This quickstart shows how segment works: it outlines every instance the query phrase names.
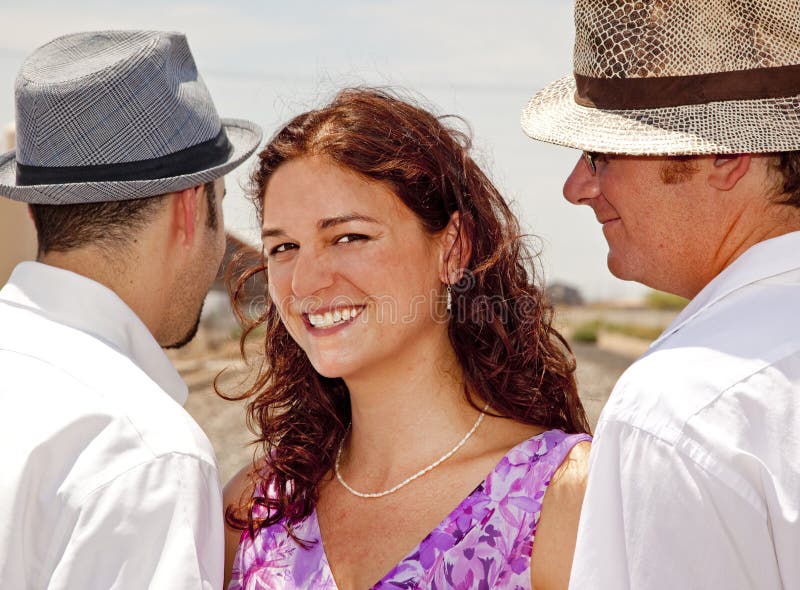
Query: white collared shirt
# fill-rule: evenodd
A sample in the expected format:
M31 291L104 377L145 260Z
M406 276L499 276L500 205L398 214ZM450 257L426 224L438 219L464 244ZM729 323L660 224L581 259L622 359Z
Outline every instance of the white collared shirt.
M188 389L146 327L116 294L102 285L74 273L33 262L19 264L0 295L0 588L39 589L217 589L222 587L223 543L221 488L213 450L205 434L183 408Z
M574 590L800 589L800 231L754 245L703 289L648 351L621 376L601 416L591 452L589 481L581 518L570 588Z

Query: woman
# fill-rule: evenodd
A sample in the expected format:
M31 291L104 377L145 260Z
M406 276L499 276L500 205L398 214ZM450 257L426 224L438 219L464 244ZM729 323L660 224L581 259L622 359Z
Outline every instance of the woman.
M255 324L265 327L264 360L258 379L245 395L251 399L247 412L265 452L254 469L243 470L227 487L228 562L233 578L229 588L518 588L566 588L586 470L588 427L573 378L574 362L566 344L550 325L550 312L533 280L532 257L522 242L518 223L499 193L469 155L469 139L427 112L381 91L359 89L342 91L329 106L296 117L263 149L252 183L262 224L266 264L240 278L239 289L256 273L267 271L268 306Z

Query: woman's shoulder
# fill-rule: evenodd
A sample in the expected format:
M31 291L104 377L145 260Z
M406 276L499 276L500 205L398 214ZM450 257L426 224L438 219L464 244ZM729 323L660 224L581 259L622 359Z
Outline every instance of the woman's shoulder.
M535 538L532 559L532 583L535 588L567 588L570 570L575 544L579 518L587 482L590 445L588 437L569 436L565 441L575 443L570 446L563 460L556 470L547 489Z
M524 440L510 450L498 466L497 470L505 480L518 479L517 486L527 487L531 493L546 493L546 504L550 507L549 511L559 513L563 511L573 513L580 509L587 482L591 436L587 434L569 434L557 429L540 431Z
M267 497L275 497L274 489L269 482L270 471L266 459L262 458L254 463L243 466L225 485L223 489L223 499L226 505L247 503L255 495Z
M506 456L519 458L521 456L526 456L538 460L545 459L556 468L566 463L567 457L572 462L568 465L585 462L590 447L591 435L582 433L570 434L558 429L549 429L541 427L527 427L527 429L517 431L519 442L510 446Z
M506 450L486 480L495 495L502 494L505 488L522 489L533 495L543 495L548 488L554 496L572 489L582 494L588 469L588 457L591 437L586 434L569 434L559 430L528 426L509 425L504 429L510 433L506 440ZM517 438L512 443L508 442L515 434Z
M542 434L543 443L541 452L547 455L549 462L553 467L553 473L548 486L549 494L553 496L566 494L574 498L576 494L582 498L588 474L588 464L591 445L591 436L587 434L568 434L558 430L551 430Z
M554 488L559 493L578 492L581 498L585 489L588 472L589 458L591 443L590 438L578 437L573 435L565 440L570 443L564 458L555 472L550 484L551 492Z
M243 500L248 499L252 496L256 485L254 476L255 472L255 467L251 464L243 467L230 479L223 489L223 500L225 506L240 504Z
M486 454L494 455L498 460L520 466L543 462L551 466L554 471L576 446L588 450L591 435L580 433L572 434L556 428L532 424L501 417L487 417L485 428L481 435L481 442ZM576 460L581 456L582 450L575 450Z

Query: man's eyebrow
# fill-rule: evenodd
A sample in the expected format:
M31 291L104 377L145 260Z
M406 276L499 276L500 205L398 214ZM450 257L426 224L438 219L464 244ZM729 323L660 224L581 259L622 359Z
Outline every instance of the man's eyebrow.
M321 219L317 224L318 229L323 230L342 224L354 221L359 221L371 223L381 223L374 218L365 215L354 213L339 216ZM265 228L262 232L262 238L285 236L287 235L286 231L280 228Z
M325 218L319 221L317 225L320 230L326 229L341 224L354 221L359 221L371 223L380 223L379 221L371 217L365 215L354 213L329 218Z

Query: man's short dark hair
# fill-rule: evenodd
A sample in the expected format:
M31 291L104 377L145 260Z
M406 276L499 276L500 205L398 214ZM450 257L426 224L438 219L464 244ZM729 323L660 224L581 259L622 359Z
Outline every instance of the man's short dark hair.
M774 164L775 168L780 175L779 193L787 196L778 203L800 208L800 151L791 151L789 152L782 152L775 154L777 158Z
M56 205L30 204L30 207L38 236L38 252L40 256L51 251L63 252L90 245L105 247L125 245L151 220L163 204L166 195L120 201L96 203ZM217 229L216 198L214 180L203 185L208 207L207 225L212 229Z

